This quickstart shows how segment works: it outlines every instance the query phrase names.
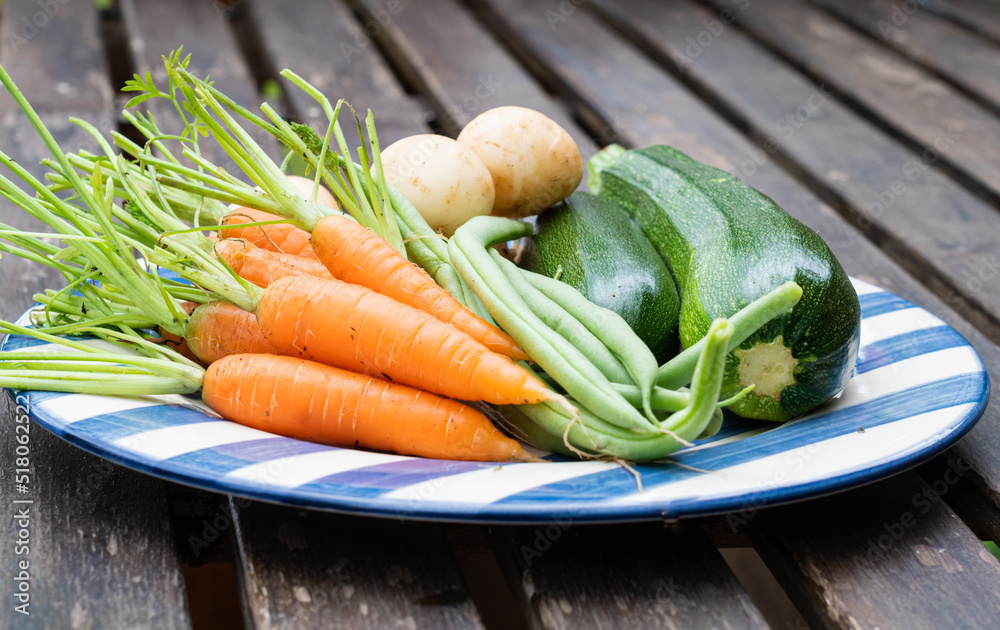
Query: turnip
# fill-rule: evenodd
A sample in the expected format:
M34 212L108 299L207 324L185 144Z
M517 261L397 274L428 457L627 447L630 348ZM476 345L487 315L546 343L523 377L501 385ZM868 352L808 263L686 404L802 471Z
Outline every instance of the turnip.
M583 175L583 162L577 145L567 132L555 122L540 112L522 107L506 106L492 109L480 114L467 125L458 137L458 142L476 154L489 169L497 195L492 210L493 215L520 218L538 213L570 195L579 184Z

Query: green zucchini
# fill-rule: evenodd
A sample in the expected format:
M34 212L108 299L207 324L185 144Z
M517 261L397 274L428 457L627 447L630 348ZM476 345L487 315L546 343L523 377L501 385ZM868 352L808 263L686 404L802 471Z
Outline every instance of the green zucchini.
M521 265L534 272L559 279L579 291L592 302L619 314L653 353L660 364L677 352L679 303L677 290L666 264L642 231L618 205L606 199L584 192L575 192L562 203L548 209L537 218L538 229L521 260Z
M741 416L783 422L815 408L839 392L851 376L859 347L860 307L857 294L843 268L820 236L784 211L769 198L728 173L696 161L668 146L654 146L630 151L614 146L591 159L590 187L623 207L637 222L670 266L681 294L679 332L682 345L687 348L706 334L713 318L730 316L748 303L791 279L802 286L802 298L790 312L771 321L729 354L721 397L728 397L753 384L754 392L729 408Z

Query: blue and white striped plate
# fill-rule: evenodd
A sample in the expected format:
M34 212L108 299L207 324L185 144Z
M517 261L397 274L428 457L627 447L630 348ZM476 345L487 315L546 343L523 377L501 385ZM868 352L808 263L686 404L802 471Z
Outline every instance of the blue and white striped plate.
M814 414L782 425L729 417L718 435L674 455L672 463L636 466L644 490L639 492L635 476L614 462L557 460L550 463L491 464L432 460L324 446L276 436L219 419L194 397L119 398L39 392L10 394L23 404L26 395L31 416L49 431L86 450L142 472L209 490L282 504L370 515L449 521L513 523L564 520L607 522L664 519L733 512L809 498L870 482L913 466L954 444L983 413L989 394L989 379L980 358L964 338L934 315L870 284L855 280L863 311L861 347L855 376L837 399ZM4 351L38 343L26 337L7 337Z

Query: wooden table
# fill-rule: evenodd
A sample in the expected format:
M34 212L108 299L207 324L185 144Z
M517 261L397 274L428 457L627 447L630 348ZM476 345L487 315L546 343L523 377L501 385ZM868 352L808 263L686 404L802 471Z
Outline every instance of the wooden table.
M89 141L65 119L80 115L106 131L123 128L117 91L133 72L157 71L160 56L183 44L199 74L209 73L223 90L250 106L268 98L289 116L316 123L321 113L296 91L277 91L276 71L289 66L331 95L376 111L382 141L430 130L454 136L473 115L498 105L517 104L545 111L573 134L586 157L610 141L629 146L665 143L734 173L768 194L825 238L851 274L876 283L942 316L977 348L997 383L1000 375L1000 4L986 0L725 0L654 2L639 0L388 0L249 2L124 0L100 12L89 0L6 0L0 8L0 58L62 141L77 149ZM754 505L727 517L680 522L613 526L504 527L454 526L360 518L285 508L186 489L106 463L32 426L30 493L14 492L15 407L7 402L0 434L0 502L30 498L30 618L14 612L18 559L14 518L3 518L0 549L3 601L0 626L17 628L177 628L240 627L264 628L538 628L763 627L982 628L1000 626L1000 564L980 540L1000 540L1000 404L992 404L971 434L946 454L910 472L836 496L769 510ZM58 280L15 259L2 260L0 315L10 320L28 307L32 293ZM738 579L728 562L752 546L799 612L774 613L757 593L765 577ZM30 165L44 154L5 96L0 107L0 146ZM2 221L29 228L20 212L4 203Z

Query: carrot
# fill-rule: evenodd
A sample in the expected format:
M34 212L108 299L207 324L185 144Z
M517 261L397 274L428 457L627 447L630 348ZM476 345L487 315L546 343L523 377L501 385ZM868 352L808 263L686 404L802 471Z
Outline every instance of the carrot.
M219 242L215 249L216 253L241 277L258 286L265 287L277 278L293 275L313 275L318 277L333 278L319 260L277 252L258 247L247 241L236 239L227 239Z
M244 207L240 207L223 218L223 225L235 226L221 229L219 235L221 239L232 238L244 239L257 246L265 249L312 258L316 256L310 243L310 233L290 224L278 224L245 228L239 226L243 224L268 221L284 220L284 217L259 210Z
M203 380L203 401L225 418L258 429L293 438L340 446L370 448L423 457L485 461L528 461L533 459L517 442L503 435L480 413L460 403L408 387L309 361L290 357L245 354L227 357L210 365Z
M529 359L528 355L507 334L474 314L434 281L424 270L411 263L386 241L369 230L341 216L331 215L320 220L313 229L312 242L315 253L334 277L349 283L362 285L414 308L422 310L468 334L491 350L518 359Z
M175 351L186 358L199 363L205 364L191 349L186 339L161 328L158 331L162 340L163 344Z
M226 356L242 353L263 353L276 354L277 350L265 337L253 314L224 302L209 302L196 308L187 323L186 342L189 349L202 363L211 364Z
M264 292L256 308L257 318L265 334L281 354L300 357L390 380L461 400L482 400L497 404L519 404L560 398L508 357L491 351L470 336L422 311L408 306L367 288L335 280L298 276L275 280Z
M187 358L198 363L204 363L191 349L185 338L167 331L162 327L158 327L158 332L165 345ZM194 312L199 305L198 303L189 301L183 301L179 304L183 311L189 315Z

